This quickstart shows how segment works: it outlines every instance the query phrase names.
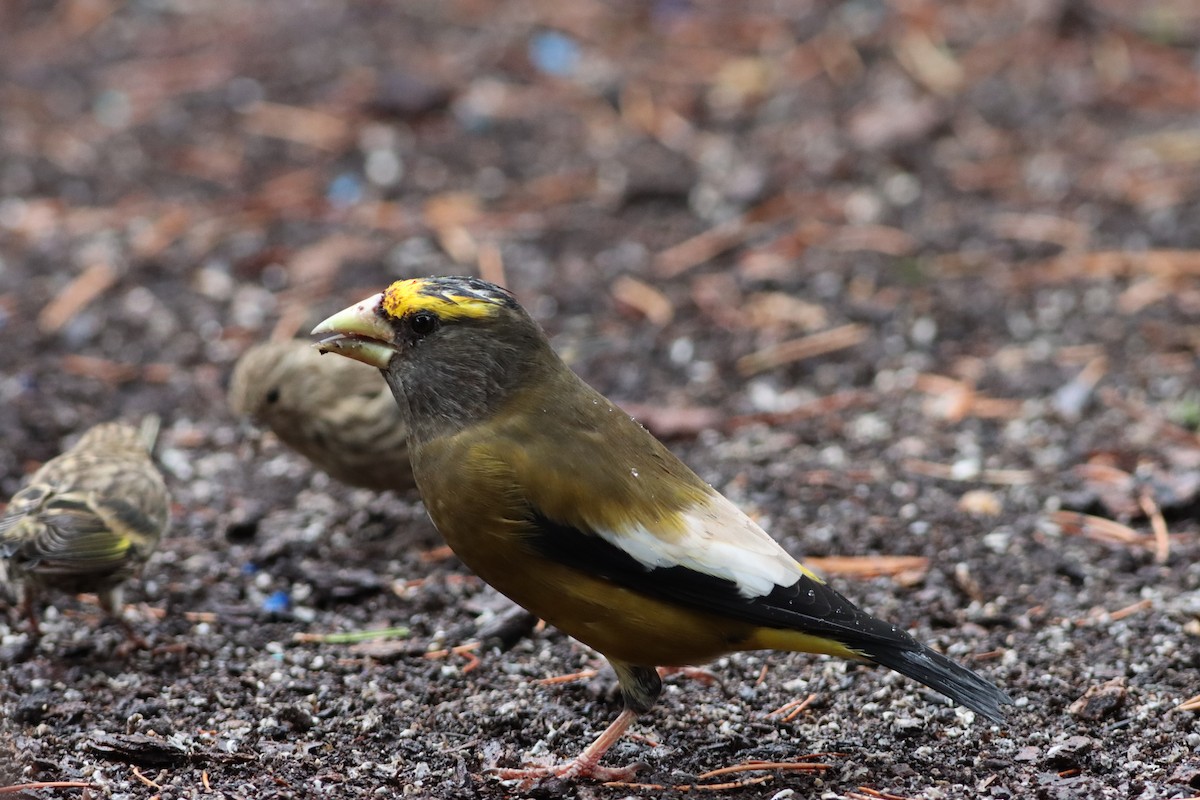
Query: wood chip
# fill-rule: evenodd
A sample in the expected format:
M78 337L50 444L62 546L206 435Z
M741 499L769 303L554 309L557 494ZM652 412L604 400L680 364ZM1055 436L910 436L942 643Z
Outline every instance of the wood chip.
M1153 495L1153 489L1149 486L1143 486L1139 498L1139 505L1150 521L1155 543L1155 561L1159 564L1165 564L1169 560L1170 550L1170 536L1164 516Z
M1117 297L1116 306L1118 312L1125 315L1133 315L1154 304L1167 299L1175 295L1176 289L1171 282L1158 277L1153 276L1134 282Z
M324 176L311 167L304 167L283 172L265 181L256 193L249 197L246 204L249 211L273 217L300 218L311 218L316 207L324 207L324 202L321 198L320 182Z
M317 293L323 293L331 287L345 262L354 259L367 259L381 248L376 242L361 236L341 234L332 234L298 251L288 259L286 264L289 286L308 288Z
M781 194L771 198L742 215L722 223L704 232L660 252L654 260L653 271L662 278L673 278L741 244L770 224L794 212L794 205L789 197Z
M795 761L785 762L749 761L742 764L716 769L697 776L697 780L701 780L731 774L764 770L777 771L824 771L830 769L831 765L813 760L804 760L831 757L841 757L842 753L829 752L806 755ZM689 783L670 787L680 792L701 791L724 791L759 784L774 777L769 774L743 781L714 784ZM663 785L633 783L622 781L613 781L602 784L607 787L644 789L655 791L663 791L669 788Z
M1022 274L1031 284L1056 283L1077 278L1106 279L1118 277L1152 276L1170 280L1200 276L1200 250L1164 250L1143 251L1096 251L1085 253L1067 253L1055 258L1025 265L1022 269Z
M468 661L461 669L462 674L466 674L477 668L482 661L474 652L480 648L482 642L470 642L446 649L431 651L423 654L423 659L434 660L444 658L454 655L465 657Z
M552 676L535 681L540 685L557 685L574 682L582 680L588 680L595 677L599 672L594 669L586 669L574 673Z
M280 295L280 316L270 335L270 339L275 341L291 339L308 324L312 303L329 292L344 264L349 260L369 258L378 251L380 245L364 237L339 234L333 234L298 251L286 261L289 288Z
M467 228L460 226L450 226L442 228L435 229L434 234L442 251L458 264L466 265L478 261L478 244L474 236Z
M1140 546L1149 548L1153 546L1152 538L1139 533L1128 526L1107 518L1071 511L1056 511L1048 514L1048 519L1055 524L1066 534L1080 535L1093 540L1113 544Z
M1085 247L1089 238L1089 228L1081 223L1061 217L1045 214L1004 212L993 215L989 222L993 233L1001 238L1059 245L1068 251L1077 252Z
M653 324L663 328L674 319L674 308L670 300L664 293L644 282L627 275L623 275L615 280L611 288L612 295L617 302L635 311Z
M186 232L192 223L192 213L182 205L167 208L157 215L148 226L135 232L130 239L130 245L133 252L139 259L154 259L182 235Z
M812 705L818 696L816 693L811 693L804 698L791 701L776 709L768 713L767 717L779 714L785 715L780 722L790 722Z
M672 788L678 792L701 791L727 791L761 784L773 779L772 775L765 775L744 780L717 784L686 784L670 787L660 784L635 783L623 781L611 781L603 783L604 787L634 789L659 792Z
M904 796L884 792L860 785L855 792L848 793L847 797L853 800L860 800L863 798L868 798L868 800L911 800L911 798Z
M44 333L50 334L58 332L69 320L79 313L109 288L115 284L118 276L115 268L106 262L95 262L87 267L59 291L55 297L42 309L37 318L39 329Z
M910 256L918 250L918 242L914 237L901 229L888 226L866 224L835 228L827 239L820 244L827 249L843 252L868 251L896 257Z
M846 35L836 30L825 30L810 40L821 68L835 86L846 86L859 80L866 70L862 57L855 45Z
M1106 355L1099 355L1089 361L1074 378L1055 392L1053 402L1056 411L1069 420L1079 420L1093 393L1095 387L1108 371L1108 361Z
M853 323L777 344L739 358L736 363L737 371L745 378L780 366L850 348L860 344L869 338L870 330L866 325Z
M455 557L453 550L447 545L442 545L420 552L418 556L421 562L427 564L439 563Z
M933 41L925 31L914 27L899 38L895 46L895 53L897 60L914 78L936 94L947 96L954 95L963 87L965 76L962 67L943 43Z
M479 220L482 213L479 198L471 192L451 191L432 196L422 205L422 218L425 224L434 230L473 224Z
M824 306L808 301L785 292L772 291L755 293L746 297L744 301L731 303L732 298L728 292L709 301L710 306L720 305L724 311L731 305L737 305L736 312L729 314L728 322L737 327L744 327L754 330L768 330L797 329L803 332L813 332L829 326L828 313Z
M1117 621L1149 609L1153 607L1153 600L1147 598L1112 612L1107 615L1109 621Z
M723 416L718 409L699 406L661 406L641 403L620 402L616 404L660 439L686 438L693 437L706 430L714 429L720 426Z
M704 780L714 777L750 771L772 770L789 771L825 771L832 767L828 764L817 761L774 762L751 760L741 764L720 768L703 773L697 776L697 780ZM807 756L813 758L823 757L830 754Z
M958 502L957 507L964 512L981 516L998 516L1002 511L1002 504L998 496L992 491L981 489L976 489L963 493Z
M479 243L477 255L477 264L480 278L500 286L508 286L501 249L495 244L491 242Z
M579 202L594 193L596 189L595 167L589 166L585 168L551 174L532 179L519 186L514 187L512 192L499 202L500 207L508 211L525 213L546 211Z
M923 405L924 412L930 416L956 422L960 421L966 417L975 399L974 386L970 383L946 376L925 373L917 376L913 387L918 391L928 395L928 399Z
M917 390L930 397L923 407L927 414L953 422L958 422L968 417L984 419L1013 419L1019 415L1024 405L1023 400L993 398L978 392L972 382L930 373L919 374L914 385Z
M732 431L750 425L765 425L775 427L830 414L838 414L852 408L870 405L878 401L878 395L865 390L845 390L800 405L790 410L775 412L759 412L731 417L723 425L723 430Z
M294 142L330 152L341 152L350 137L351 129L347 121L341 116L313 109L263 101L258 103L245 115L244 128L251 134Z
M102 358L75 354L63 355L60 363L63 371L70 374L97 379L109 385L116 385L126 383L138 379L142 372L142 368L137 365L117 362Z
M803 560L806 565L826 574L865 579L877 577L892 577L908 573L919 573L923 575L928 571L930 563L928 558L917 556L827 556L825 557L807 557Z
M654 272L666 279L674 278L691 269L712 259L737 245L749 237L752 226L747 223L744 218L740 217L723 223L667 249L659 253L654 260Z
M137 766L131 766L131 769L136 779L144 785L150 788L161 790L163 787L158 783L144 775L138 768Z
M969 565L963 561L955 565L953 574L956 586L972 600L981 603L987 599L980 584L971 572Z
M100 785L81 781L39 781L0 787L0 795L13 794L23 794L30 791L42 789L62 789L77 788L100 791Z
M177 373L176 365L160 362L155 362L142 365L141 378L144 382L156 384L168 384Z

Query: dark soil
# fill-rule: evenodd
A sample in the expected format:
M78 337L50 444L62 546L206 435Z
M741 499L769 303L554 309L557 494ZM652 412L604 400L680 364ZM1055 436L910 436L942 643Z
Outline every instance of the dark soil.
M14 0L0 7L0 497L86 426L113 417L163 416L158 458L174 494L175 526L129 595L128 615L152 649L122 656L122 635L90 602L59 598L34 649L13 607L0 617L0 785L75 780L92 788L30 789L16 797L505 797L515 792L486 775L488 767L577 753L620 709L610 677L547 686L538 680L599 666L596 655L551 629L469 655L424 656L474 639L507 603L446 557L417 499L342 488L265 436L249 435L223 404L228 369L248 343L294 332L401 277L450 272L503 276L583 377L642 416L696 470L804 557L917 555L928 564L871 578L833 577L845 594L984 674L1017 698L1007 725L993 727L896 675L800 654L744 653L711 664L715 685L679 676L606 763L645 762L639 781L667 787L767 779L701 796L1167 798L1200 795L1200 719L1177 705L1200 692L1200 437L1200 128L1200 14L1190 0L913 3L360 2L232 0L210 3ZM841 345L750 374L741 359L778 342L841 327ZM673 796L677 790L583 784L532 789L537 797ZM297 640L296 636L407 626L409 637L367 647ZM826 771L702 774L755 759L784 762L816 752ZM813 695L794 720L771 711Z

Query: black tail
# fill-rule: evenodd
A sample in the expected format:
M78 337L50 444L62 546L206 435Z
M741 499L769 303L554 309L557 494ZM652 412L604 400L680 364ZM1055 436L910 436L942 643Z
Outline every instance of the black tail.
M929 687L998 724L1005 720L999 706L1013 703L1008 695L972 671L922 645L918 645L919 650L900 647L893 649L880 649L867 654L872 661L900 673Z

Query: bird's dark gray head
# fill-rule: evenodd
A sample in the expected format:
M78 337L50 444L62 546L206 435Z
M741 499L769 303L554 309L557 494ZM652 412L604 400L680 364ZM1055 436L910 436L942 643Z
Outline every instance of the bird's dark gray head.
M480 421L496 411L515 388L525 383L531 370L548 362L558 363L543 332L507 289L474 277L435 277L398 281L383 292L335 315L314 329L313 334L336 334L317 346L380 367L406 414L411 436L418 440Z

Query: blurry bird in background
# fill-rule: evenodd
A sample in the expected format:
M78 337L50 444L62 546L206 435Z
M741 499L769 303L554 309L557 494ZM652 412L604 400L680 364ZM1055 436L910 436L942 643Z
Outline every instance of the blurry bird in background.
M282 340L255 344L240 357L231 376L228 398L232 411L270 429L282 442L341 483L361 488L403 492L415 487L407 446L407 426L387 384L377 368L343 358L321 355L308 340ZM494 641L506 648L528 634L539 620L518 607L505 611L478 632L480 641Z
M123 583L140 572L170 524L170 498L163 479L150 456L159 420L150 416L140 430L124 423L102 423L88 430L71 449L45 463L12 498L0 522L0 564L8 580L23 587L23 609L35 638L40 635L36 604L43 589L72 593L95 592L103 609L124 626L131 637L139 639L121 615Z
M308 341L288 340L260 343L245 351L233 369L228 398L233 412L267 427L286 445L338 481L349 485L379 491L391 489L402 492L414 486L406 443L407 429L388 387L377 369L346 359L321 357Z
M698 664L735 651L769 649L820 653L883 665L926 685L995 722L1010 698L988 681L924 645L897 626L867 615L789 554L744 513L694 473L640 425L575 375L552 349L545 334L507 290L476 278L441 277L400 281L322 322L312 333L325 336L319 347L381 369L403 413L416 481L431 518L455 553L479 576L525 608L606 656L618 675L626 709L580 756L562 765L496 771L500 776L529 782L543 777L627 779L633 770L601 767L599 761L638 716L654 707L663 687L656 667Z

